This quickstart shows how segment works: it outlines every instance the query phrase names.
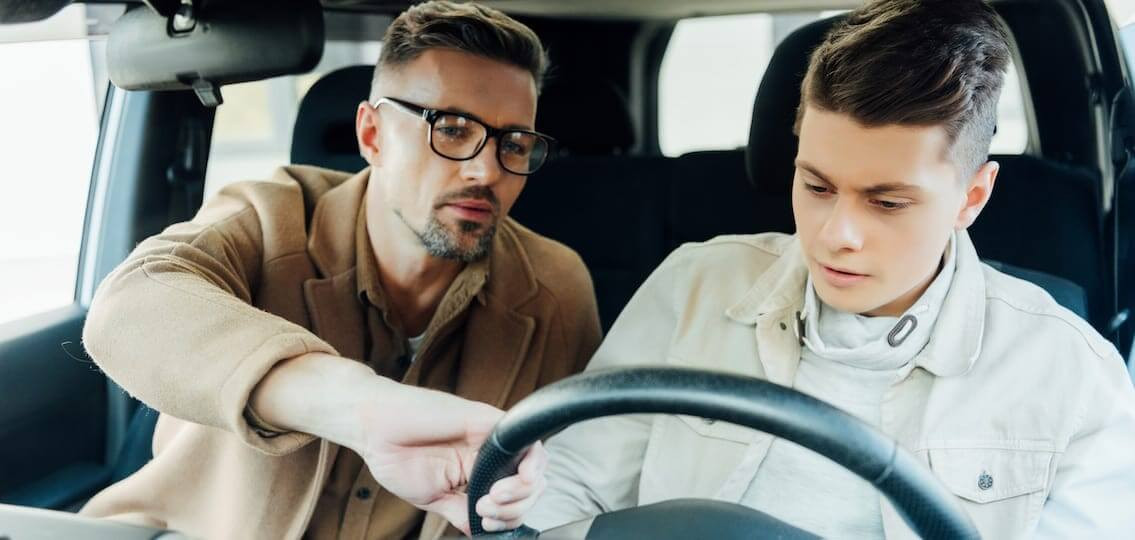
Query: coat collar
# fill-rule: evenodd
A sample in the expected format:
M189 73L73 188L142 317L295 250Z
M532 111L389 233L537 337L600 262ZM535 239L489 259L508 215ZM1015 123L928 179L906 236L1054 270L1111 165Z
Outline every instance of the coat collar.
M957 233L957 258L955 274L931 338L924 350L915 358L915 365L926 369L937 376L955 376L968 372L980 353L984 330L985 306L985 280L981 262L966 231L961 231ZM778 259L763 272L738 302L728 308L725 313L728 318L740 324L755 325L763 318L777 313L780 320L792 318L789 324L797 324L797 315L803 308L807 271L798 239L794 238Z

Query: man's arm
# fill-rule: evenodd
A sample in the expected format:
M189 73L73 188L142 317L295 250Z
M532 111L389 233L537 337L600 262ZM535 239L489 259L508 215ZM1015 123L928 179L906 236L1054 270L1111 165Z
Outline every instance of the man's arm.
M1059 459L1052 490L1043 508L1035 538L1073 538L1089 536L1097 538L1125 538L1135 533L1135 418L1135 390L1123 367L1122 359L1117 354L1103 360L1115 365L1106 365L1095 381L1085 402L1085 410L1080 413L1081 426Z
M349 448L363 457L376 481L392 493L424 510L437 512L463 531L468 532L467 499L462 488L468 483L477 451L503 413L492 406L440 392L404 385L378 375L361 363L327 354L313 353L285 361L273 368L252 393L250 407L266 423L288 430L311 434ZM521 464L518 475L498 481L478 506L486 531L516 528L544 485L542 478L547 459L542 447L537 444Z
M100 285L89 311L83 335L85 347L100 368L125 390L157 410L182 419L232 432L247 444L270 454L287 454L315 439L299 432L272 438L260 437L245 420L244 412L250 391L276 363L311 352L336 353L331 346L301 326L251 305L260 283L264 252L260 215L264 212L281 212L280 208L302 211L302 197L297 186L266 182L233 184L208 200L192 221L171 226L158 235L145 240ZM298 249L304 247L301 229Z
M650 416L626 415L587 421L568 428L546 441L549 458L546 490L524 521L530 526L544 530L606 512L631 507L637 504L639 479L652 421ZM677 311L674 302L675 275L679 270L679 250L664 262L646 281L626 306L589 365L587 370L665 364L676 322Z

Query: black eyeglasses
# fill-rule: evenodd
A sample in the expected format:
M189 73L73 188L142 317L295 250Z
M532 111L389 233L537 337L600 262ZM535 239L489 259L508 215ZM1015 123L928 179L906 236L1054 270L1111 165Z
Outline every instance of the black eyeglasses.
M430 148L437 154L445 158L457 161L470 160L477 156L491 137L497 140L496 156L501 167L512 174L530 175L542 166L550 152L555 139L533 131L510 129L500 129L490 126L471 116L459 113L427 108L395 98L381 97L371 104L375 108L384 103L392 105L397 109L420 117L429 124L428 141Z

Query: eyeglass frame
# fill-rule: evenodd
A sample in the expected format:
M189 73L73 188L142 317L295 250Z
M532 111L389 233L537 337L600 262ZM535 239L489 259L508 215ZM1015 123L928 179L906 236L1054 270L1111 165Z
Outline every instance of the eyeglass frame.
M512 174L523 176L529 176L539 170L553 153L557 141L553 137L532 130L496 128L470 114L440 109L430 108L400 99L388 96L384 96L368 103L375 111L383 103L387 103L402 111L419 117L428 124L427 141L430 148L437 156L453 161L468 161L477 157L487 144L490 138L496 139L497 145L495 156L502 169ZM443 154L434 146L433 137L434 125L437 119L443 115L448 115L460 117L473 122L485 128L485 136L472 154L466 158L456 158ZM514 171L505 165L500 155L501 147L501 137L508 133L520 133L533 135L544 140L547 146L546 154L540 164L531 171L524 173Z

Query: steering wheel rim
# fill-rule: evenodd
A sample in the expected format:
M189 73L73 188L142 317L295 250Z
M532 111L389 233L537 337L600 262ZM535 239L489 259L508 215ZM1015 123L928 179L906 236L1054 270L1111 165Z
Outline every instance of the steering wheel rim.
M619 414L652 413L700 416L746 426L795 443L822 455L869 482L885 495L910 527L923 538L981 538L960 504L915 457L881 432L849 414L803 393L760 379L724 373L674 367L653 367L591 371L570 377L539 390L515 405L499 422L481 448L468 485L469 519L473 536L485 534L474 506L496 480L515 474L517 462L531 444L577 422Z

